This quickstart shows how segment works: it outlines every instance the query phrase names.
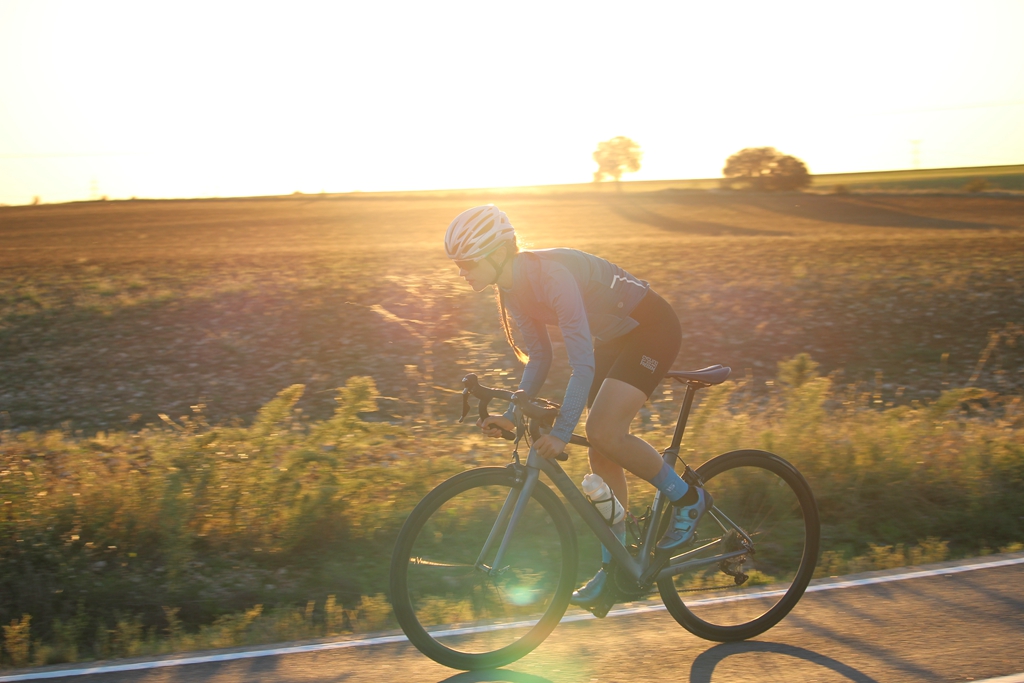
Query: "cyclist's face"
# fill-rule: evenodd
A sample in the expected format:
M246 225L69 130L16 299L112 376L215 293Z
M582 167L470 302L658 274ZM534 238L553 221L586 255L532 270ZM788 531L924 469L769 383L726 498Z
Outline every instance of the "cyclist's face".
M455 265L459 268L459 273L475 291L479 292L494 282L496 273L492 265L485 259L478 259L469 261L454 261Z

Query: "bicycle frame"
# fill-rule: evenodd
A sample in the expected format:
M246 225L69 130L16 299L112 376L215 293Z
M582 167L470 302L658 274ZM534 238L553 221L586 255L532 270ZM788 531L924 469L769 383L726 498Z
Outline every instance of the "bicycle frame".
M706 557L694 557L722 543L721 538L670 557L656 551L657 534L667 503L660 491L656 492L650 519L647 524L637 557L633 557L623 544L617 538L606 521L559 465L556 461L543 458L531 447L524 469L521 486L512 489L506 499L478 557L476 566L492 575L504 573L501 562L516 525L542 473L546 474L601 542L610 552L616 564L636 580L638 588L646 589L654 582L682 573L691 569L747 554L752 543L750 537L715 506L708 512L724 532L734 528L742 537L747 547ZM664 461L674 468L678 457L678 451L696 390L709 385L687 380L687 387L670 447L663 454ZM492 566L483 563L500 534L501 540Z

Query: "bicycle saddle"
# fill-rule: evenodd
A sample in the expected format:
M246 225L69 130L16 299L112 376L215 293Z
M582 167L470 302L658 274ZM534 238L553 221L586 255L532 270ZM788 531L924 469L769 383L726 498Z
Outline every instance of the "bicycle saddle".
M727 379L731 372L731 368L718 364L696 371L669 371L666 375L682 382L698 382L709 386L721 383Z

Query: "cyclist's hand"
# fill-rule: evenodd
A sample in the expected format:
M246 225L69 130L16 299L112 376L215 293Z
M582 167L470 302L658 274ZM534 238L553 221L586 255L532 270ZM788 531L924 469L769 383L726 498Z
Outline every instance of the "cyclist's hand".
M533 447L541 456L548 459L556 457L562 453L567 443L549 434L542 436L534 442Z
M497 438L501 437L501 428L511 432L515 432L515 425L509 420L502 416L491 416L477 422L477 426L481 427L487 437Z

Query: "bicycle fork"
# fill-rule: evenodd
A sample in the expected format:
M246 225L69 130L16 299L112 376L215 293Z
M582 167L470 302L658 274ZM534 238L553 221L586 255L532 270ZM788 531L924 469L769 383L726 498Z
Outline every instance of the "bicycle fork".
M501 564L515 528L532 495L534 489L539 478L540 470L534 467L527 467L516 470L517 478L515 484L519 484L519 476L523 477L521 486L513 485L483 546L476 562L476 568L485 572L490 576L498 576L508 569ZM486 557L504 526L504 533L492 564L488 566L485 562Z

